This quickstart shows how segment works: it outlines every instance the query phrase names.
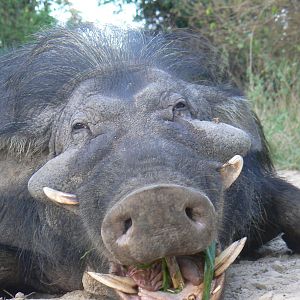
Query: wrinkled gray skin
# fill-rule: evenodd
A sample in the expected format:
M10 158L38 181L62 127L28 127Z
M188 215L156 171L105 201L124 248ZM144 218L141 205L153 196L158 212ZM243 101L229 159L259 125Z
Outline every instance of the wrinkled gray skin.
M56 292L82 288L81 278L84 270L91 269L100 272L108 272L109 261L124 265L150 262L168 255L190 255L203 251L215 238L222 248L232 241L244 236L248 237L247 251L251 251L282 232L289 247L295 251L300 251L300 191L277 177L272 166L260 126L243 97L217 82L210 76L208 81L195 81L194 61L184 59L187 54L162 36L148 40L141 33L135 34L131 47L117 49L108 37L119 36L130 41L128 32L115 31L100 32L92 28L72 31L58 29L40 36L35 44L3 58L1 62L0 135L0 252L6 254L12 267L0 272L0 288L19 288L25 285L36 290ZM241 175L230 188L225 189L219 168L236 154L244 157L244 168ZM43 186L77 195L79 206L60 205L49 200L43 192ZM172 51L177 62L169 61ZM201 60L196 67L204 65L205 60Z

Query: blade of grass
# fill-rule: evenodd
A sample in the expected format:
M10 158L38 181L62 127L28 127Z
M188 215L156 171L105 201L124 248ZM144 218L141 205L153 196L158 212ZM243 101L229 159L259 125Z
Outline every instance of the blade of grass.
M214 267L216 251L216 243L217 242L213 241L210 246L206 249L205 253L205 257L204 276L204 289L203 293L202 300L209 300L210 298L211 284L213 279L214 273Z
M171 284L171 279L168 268L167 263L164 257L162 260L162 269L163 277L162 290L166 292L166 290L167 292L169 288L170 290Z

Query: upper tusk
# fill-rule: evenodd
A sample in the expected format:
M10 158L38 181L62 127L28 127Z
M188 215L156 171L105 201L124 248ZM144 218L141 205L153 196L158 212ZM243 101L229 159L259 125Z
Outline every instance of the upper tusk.
M225 189L229 188L235 181L239 176L242 170L243 166L243 157L239 155L236 155L233 157L219 169L222 177L223 183Z
M46 196L51 200L57 203L68 205L79 205L79 201L77 199L76 195L72 194L66 193L52 189L48 187L44 187L43 190Z

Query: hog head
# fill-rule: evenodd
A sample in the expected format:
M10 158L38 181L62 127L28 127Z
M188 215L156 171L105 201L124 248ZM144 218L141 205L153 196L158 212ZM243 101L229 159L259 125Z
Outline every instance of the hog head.
M167 256L182 256L191 257L205 250L213 240L218 240L218 233L222 225L224 202L224 193L235 181L242 170L243 158L251 149L251 128L241 128L224 117L224 123L222 118L211 104L209 99L225 101L227 95L218 89L190 84L155 68L128 68L125 73L114 69L112 74L99 74L82 82L79 87L73 90L65 107L57 116L52 138L52 149L53 157L31 177L28 186L33 197L50 205L59 206L73 217L78 218L83 225L92 245L99 256L104 255L111 265L122 267L150 263ZM109 77L117 75L116 85L107 87L105 83L105 76ZM198 282L197 273L192 271L186 275L191 281Z
M298 221L300 213L300 191L277 177L271 162L260 124L242 96L223 81L218 81L217 56L212 56L202 47L204 42L190 33L148 35L137 31L110 28L106 31L88 27L71 30L61 28L39 35L36 42L1 60L1 70L6 70L0 79L3 84L0 109L4 111L0 126L1 170L0 190L5 194L0 203L5 209L5 218L1 219L0 244L28 251L49 280L47 285L65 290L80 288L83 269L88 268L100 272L109 272L123 276L137 265L154 264L164 257L176 257L186 281L197 285L202 275L198 273L201 253L215 240L220 248L246 235L252 248L257 247L283 231L289 247L298 251L300 232ZM151 269L158 278L144 282L148 289L158 290L161 277L155 266ZM38 289L45 290L39 275ZM15 227L27 229L20 234ZM14 178L13 185L9 183L8 177Z

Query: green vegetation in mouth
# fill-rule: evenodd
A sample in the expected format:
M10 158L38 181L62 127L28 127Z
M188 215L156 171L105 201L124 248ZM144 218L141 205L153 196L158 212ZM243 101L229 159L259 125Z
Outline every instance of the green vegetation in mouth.
M161 291L165 292L174 293L178 293L182 291L184 287L184 281L177 262L175 257L165 257L161 259L162 273L162 286ZM209 300L210 298L211 286L214 275L215 262L216 250L216 243L214 240L209 247L204 251L205 256L204 271L204 288L203 293L202 300ZM138 269L142 269L144 270L152 268L153 263L149 263L147 264L140 264L136 266Z
M165 257L160 260L161 265L162 277L162 286L160 290L165 292L174 293L179 293L184 287L184 282L177 262L175 257L171 257ZM154 264L158 262L157 260L156 262L143 264L139 264L135 266L138 269L143 270L147 270L153 267Z
M165 258L163 258L162 261L162 270L163 278L162 287L162 291L167 292L171 287L171 277L168 269L167 262Z
M184 282L179 268L175 257L168 257L162 259L162 263L163 281L162 291L174 293L178 293L182 291L184 287ZM204 251L205 255L204 276L204 288L203 293L202 300L209 300L210 298L211 286L214 275L215 260L216 252L216 243L214 240L209 247Z
M205 250L205 257L204 276L204 288L203 293L202 300L209 300L210 298L211 285L214 275L214 270L216 251L216 243L214 240L209 247Z

